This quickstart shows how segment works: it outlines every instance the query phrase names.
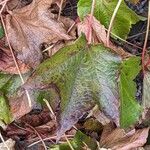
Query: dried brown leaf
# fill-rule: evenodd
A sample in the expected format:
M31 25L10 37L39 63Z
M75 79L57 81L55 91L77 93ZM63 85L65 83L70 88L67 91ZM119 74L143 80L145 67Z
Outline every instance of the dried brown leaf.
M107 36L105 28L94 16L89 15L85 17L83 21L78 24L78 34L84 33L88 42L90 43L92 40L92 43L102 43L107 47L111 49L121 56L125 58L130 56L132 55L126 52L120 47L115 46L110 40L109 45L107 45Z
M65 26L61 21L57 21L57 16L50 12L50 7L53 2L52 0L34 0L31 4L24 7L20 9L13 10L11 13L6 16L6 28L10 42L13 48L17 53L17 58L21 60L25 63L30 65L31 67L35 68L41 61L43 57L42 58L42 53L40 47L42 43L49 43L53 44L59 41L64 40L70 40L74 38L74 37L68 34L67 32L69 28L68 24L72 24L73 22L74 21L67 19L71 23L67 23Z
M0 65L1 63L0 67L0 71L2 71L6 73L14 74L18 74L18 71L15 64L12 56L10 51L8 49L2 48L1 47L0 54ZM20 71L21 73L25 73L29 71L29 67L25 64L19 60L17 60L18 66L19 64Z
M21 8L27 5L33 1L31 0L9 0L7 4L9 10L11 10Z
M79 23L78 26L78 32L79 36L82 32L86 35L87 40L89 40L88 37L89 39L90 29L89 31L90 25L93 31L92 34L95 34L95 36L92 36L92 41L93 43L97 43L102 42L103 44L106 43L106 34L105 27L99 23L99 21L94 17L90 18L92 17L89 15L85 17L83 22ZM99 33L101 34L96 34Z
M101 147L113 149L111 150L129 150L134 149L140 147L141 147L146 143L148 135L149 129L150 128L146 128L138 130L134 132L130 132L126 134L123 129L121 129L117 128L112 131L110 130L113 128L108 128L110 129L109 132L108 132L103 135L102 133L102 137L100 143ZM104 131L105 133L105 130Z
M13 99L10 99L9 103L10 105L11 112L13 120L15 120L20 118L31 111L32 109L29 105L28 103L26 94L22 94L21 96ZM33 101L32 106L34 106L35 102L34 103Z

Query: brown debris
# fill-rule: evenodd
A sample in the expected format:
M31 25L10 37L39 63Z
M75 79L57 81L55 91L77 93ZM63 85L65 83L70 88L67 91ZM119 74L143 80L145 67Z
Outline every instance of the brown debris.
M100 146L105 148L109 148L113 150L128 150L135 149L139 147L141 147L146 143L148 135L149 129L150 128L146 128L135 131L135 130L128 132L130 133L124 133L126 132L122 129L118 128L113 129L112 126L109 125L105 127L103 132L102 135L100 142Z
M34 0L31 4L24 7L20 9L13 10L11 13L6 16L6 28L8 36L8 37L13 48L16 52L17 54L17 58L19 59L33 68L34 68L41 62L43 57L41 52L40 45L43 43L48 43L53 44L59 41L63 40L65 41L74 39L75 38L67 33L67 32L70 26L73 22L72 20L68 19L68 23L65 22L65 26L61 21L57 21L57 15L54 14L50 12L50 7L53 2L52 0Z
M18 71L15 64L12 56L10 50L2 47L0 47L0 65L1 63L0 67L0 71L2 71L6 73L14 74L18 74ZM23 74L29 71L30 70L28 66L19 60L17 60L18 65L21 73L23 73Z

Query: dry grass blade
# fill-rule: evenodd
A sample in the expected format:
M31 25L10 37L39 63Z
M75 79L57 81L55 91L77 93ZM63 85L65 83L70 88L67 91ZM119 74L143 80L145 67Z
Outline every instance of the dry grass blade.
M54 112L48 101L45 99L42 100L46 103L46 104L52 115L52 119L53 117L56 122L56 117Z
M148 14L147 27L145 38L144 44L142 52L142 65L143 73L144 75L145 65L145 59L146 49L148 38L150 26L150 0L148 3Z
M64 136L71 150L75 150L70 142L65 134L64 135Z
M58 22L60 19L61 13L64 0L61 0L60 5L58 17Z
M6 5L9 0L5 0L1 2L0 5L2 5L1 9L0 10L0 16L3 11Z
M121 4L122 0L119 0L117 4L115 9L114 10L113 14L111 18L110 23L108 30L107 37L107 44L109 47L109 42L111 31L113 24L115 18Z
M30 125L26 123L26 125L30 127L30 128L34 130L34 131L37 135L41 141L45 150L47 150L47 148L44 141L43 140L41 136L37 131L35 128Z
M10 150L3 137L1 133L0 134L0 138L7 149L8 150Z
M57 138L57 136L50 136L52 137L48 137L44 139L43 140L43 141L52 140L56 140ZM42 141L40 140L37 141L29 145L28 148L34 146L36 144L40 143ZM73 135L66 135L68 139L69 138L73 138L75 136ZM64 136L61 137L64 138Z

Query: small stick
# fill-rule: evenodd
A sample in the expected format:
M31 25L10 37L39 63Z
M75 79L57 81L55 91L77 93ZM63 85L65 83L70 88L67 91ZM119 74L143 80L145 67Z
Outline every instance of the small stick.
M48 137L44 139L43 140L43 141L52 140L56 140L57 136L51 136L53 137ZM27 146L30 147L31 147L35 145L36 144L41 142L41 140L39 140ZM65 135L68 137L66 138L71 138L75 136L73 135ZM64 137L63 135L62 138Z

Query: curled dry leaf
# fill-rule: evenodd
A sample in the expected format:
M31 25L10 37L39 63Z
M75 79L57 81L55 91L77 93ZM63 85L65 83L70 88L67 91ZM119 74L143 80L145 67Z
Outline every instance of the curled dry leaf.
M107 36L105 27L102 25L101 24L94 16L89 15L85 17L83 21L78 24L78 34L84 33L89 44L90 43L102 43L107 47L111 49L121 56L125 58L130 56L132 55L126 52L120 47L115 46L110 40L109 45L107 45Z
M130 132L126 134L124 130L119 128L117 128L113 130L110 126L106 126L106 128L104 128L104 132L106 133L102 133L101 141L100 142L100 146L105 148L109 148L113 150L129 150L134 149L140 147L141 147L146 143L148 135L149 129L150 128L146 128L139 130L136 131L131 133L132 132Z
M18 74L18 71L15 64L12 56L10 51L8 49L2 48L1 47L0 54L0 65L1 63L0 67L0 71L2 71L6 73L14 74ZM21 73L25 73L29 71L29 67L25 64L19 60L17 60L18 65Z
M46 43L53 44L59 41L64 40L70 40L74 38L73 36L69 36L67 32L70 26L65 26L61 21L57 21L57 16L50 12L51 8L50 10L51 4L54 2L51 0L34 0L31 4L24 7L20 9L13 10L11 13L6 16L6 28L10 42L13 48L16 52L17 54L17 58L21 60L25 63L30 65L31 67L35 68L41 61L43 57L42 58L42 53L40 47L42 43ZM74 21L68 19L69 23L67 23L67 25L71 25Z

